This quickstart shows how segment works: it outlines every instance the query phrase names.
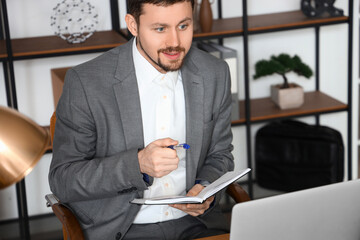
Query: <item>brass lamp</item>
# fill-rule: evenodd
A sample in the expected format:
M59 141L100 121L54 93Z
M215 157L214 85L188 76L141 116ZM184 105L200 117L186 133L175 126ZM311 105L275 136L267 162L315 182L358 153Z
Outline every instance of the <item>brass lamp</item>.
M47 129L39 126L33 121L17 111L7 107L0 106L0 189L5 188L23 179L34 167L43 155L50 145L50 134Z
M17 182L16 187L18 206L21 239L30 239L29 223L27 209L25 185L24 177L31 172L46 150L51 149L51 137L49 128L44 128L39 126L33 121L17 111L13 109L0 106L0 189L3 189Z

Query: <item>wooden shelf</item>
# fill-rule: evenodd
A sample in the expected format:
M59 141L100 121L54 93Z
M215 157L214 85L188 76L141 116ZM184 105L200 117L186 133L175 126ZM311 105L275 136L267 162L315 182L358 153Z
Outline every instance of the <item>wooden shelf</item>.
M345 16L335 17L322 17L312 18L308 17L301 12L303 11L292 11L290 12L285 12L281 13L252 16L249 17L249 31L251 32L271 30L277 30L286 29L294 27L294 28L299 27L306 27L316 25L326 25L331 24L344 23L348 21L349 17Z
M96 32L89 38L85 42L77 44L71 44L57 36L52 36L38 37L17 39L13 39L12 42L13 54L14 58L20 57L32 57L40 55L60 55L68 53L72 53L77 54L84 52L89 52L99 50L104 50L113 48L127 42L128 41L118 33L114 31L99 31L101 32Z
M7 57L6 44L5 40L0 40L0 59L5 58Z
M299 9L298 11L282 12L281 13L257 15L251 16L248 17L248 28L249 34L271 31L277 31L294 28L304 28L313 26L343 23L349 21L349 17L345 16L335 17L324 17L310 18L303 14ZM243 34L243 17L235 17L233 18L214 19L212 30L211 32L207 32L205 33L200 30L194 32L194 39L201 38L212 38L232 36L241 35ZM127 29L121 29L121 31L125 36L129 35Z
M339 111L345 111L349 107L345 104L325 94L318 91L305 93L304 100L304 104L299 108L294 109L282 110L273 103L270 98L266 98L252 99L250 103L251 107L251 115L250 122L257 122L274 119L281 118L302 116L316 114ZM232 125L240 125L245 123L245 101L239 101L239 110L240 116L232 116Z
M71 44L62 39L57 36L51 36L27 38L15 39L12 40L13 55L15 59L31 58L39 56L44 57L54 55L76 54L89 52L106 50L118 46L127 42L127 40L115 31L101 31L97 32L83 43L77 44ZM342 23L348 21L348 16L336 17L308 18L300 11L287 12L272 14L249 16L249 34L264 31L273 31L291 28L296 28L307 27L315 25L320 25ZM241 35L243 31L242 17L231 18L214 20L213 30L207 33L197 32L194 33L194 38L202 38L237 35ZM0 53L0 58L6 58L5 41L1 40L0 44L1 48ZM127 34L126 30L122 29L123 33Z
M289 11L291 12L286 12L271 14L256 15L248 17L248 30L250 34L253 33L268 31L274 31L292 28L301 28L308 27L316 25L322 25L342 23L346 22L350 19L346 16L336 17L330 17L310 18L306 16L300 11ZM213 27L211 32L204 33L200 31L194 32L194 38L214 37L218 36L235 35L241 35L243 32L243 17L237 17L233 18L218 19L214 20Z

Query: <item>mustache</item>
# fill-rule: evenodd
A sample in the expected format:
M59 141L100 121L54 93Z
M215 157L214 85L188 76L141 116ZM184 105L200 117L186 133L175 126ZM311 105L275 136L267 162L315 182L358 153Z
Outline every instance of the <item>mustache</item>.
M169 47L161 49L158 50L158 53L165 52L165 53L168 52L185 52L185 48L178 46L176 47Z

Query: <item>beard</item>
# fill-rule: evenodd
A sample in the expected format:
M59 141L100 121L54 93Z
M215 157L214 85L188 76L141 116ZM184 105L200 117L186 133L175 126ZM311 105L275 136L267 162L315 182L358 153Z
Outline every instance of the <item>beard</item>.
M139 37L137 37L139 45L142 50L149 59L156 65L166 72L175 71L179 70L182 66L184 61L184 58L179 58L175 60L169 60L169 63L164 63L161 61L160 54L163 53L168 53L166 54L173 53L180 53L180 55L183 51L185 57L185 48L179 46L175 47L169 47L157 50L158 58L156 62L145 50L142 45L141 41Z
M170 71L176 71L180 69L182 67L184 58L179 58L175 60L169 60L169 62L170 63L166 64L161 61L160 54L163 53L169 54L172 53L179 53L181 54L183 52L185 56L185 49L179 46L177 47L169 47L164 49L160 49L157 51L158 55L158 66L160 66L163 70L167 72Z

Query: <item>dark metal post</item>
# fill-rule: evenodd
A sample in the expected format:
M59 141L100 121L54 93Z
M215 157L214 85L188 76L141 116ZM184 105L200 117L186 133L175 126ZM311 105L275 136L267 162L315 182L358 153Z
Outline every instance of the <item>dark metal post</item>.
M111 17L112 25L112 30L119 32L120 32L120 22L119 13L118 0L110 0Z
M316 87L316 91L319 91L320 87L320 46L320 28L321 27L317 26L315 28L315 75Z
M6 0L1 0L2 20L3 28L6 42L7 54L7 59L4 63L4 72L7 98L8 106L15 109L18 109L16 91L13 62L12 48L11 43L10 33L7 13ZM28 215L27 206L26 194L25 183L24 179L16 184L17 202L18 207L19 221L20 233L21 239L30 240L30 231Z
M315 87L316 91L319 91L320 89L320 28L321 27L317 26L315 28ZM321 115L317 114L315 116L316 125L319 126L320 124L320 116Z
M2 13L5 39L6 40L7 58L6 65L4 65L4 71L9 73L4 75L6 76L5 81L7 97L8 102L8 106L13 108L18 109L15 82L15 77L13 65L13 59L12 50L8 20L7 9L6 4L6 0L1 0L2 8Z
M247 0L243 0L243 31L244 53L244 70L245 92L245 106L246 124L246 128L247 150L247 157L248 163L247 163L249 168L252 168L252 163L251 130L251 121L250 100L250 96L249 69L248 36L248 25L247 4ZM249 195L252 199L253 197L253 186L252 171L248 173L249 177L249 185L248 183L249 189Z
M23 178L21 181L16 184L17 201L19 216L19 221L20 233L21 239L29 240L31 239L30 234L30 230L28 213L27 208L27 201L26 194L25 181Z
M222 19L222 0L218 0L218 18L221 19Z
M353 59L352 61L353 55L353 18L353 0L349 0L349 13L348 34L348 180L352 180L352 71L353 65L352 67Z
M218 0L218 18L221 19L222 19L222 0ZM223 45L223 38L219 38L218 41L219 44L222 45Z

